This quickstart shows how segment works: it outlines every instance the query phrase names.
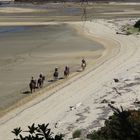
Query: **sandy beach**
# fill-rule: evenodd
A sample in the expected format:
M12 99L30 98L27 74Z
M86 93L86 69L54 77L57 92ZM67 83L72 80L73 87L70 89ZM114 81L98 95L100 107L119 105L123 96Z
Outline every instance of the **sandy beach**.
M0 114L3 115L10 106L10 109L12 105L17 103L17 101L26 97L31 93L25 94L30 90L28 85L32 75L36 80L41 72L46 76L45 86L52 83L47 81L53 80L53 72L55 67L58 67L60 72L59 77L63 77L63 71L65 66L67 65L71 68L71 73L75 72L79 69L82 57L86 57L89 61L89 66L92 61L98 58L101 56L104 49L103 46L95 42L89 38L83 36L75 29L71 27L67 24L58 24L54 25L49 25L23 26L4 26L0 27L0 39L1 43L0 48L0 78L1 76L0 85L1 90L0 95Z
M139 84L138 80L140 76L139 75L139 51L140 51L138 47L140 42L139 35L135 36L136 35L127 36L115 34L118 29L118 25L115 27L114 21L98 20L95 22L87 22L84 29L84 33L87 35L93 36L94 40L100 40L100 43L104 44L106 50L102 56L96 62L93 67L90 68L85 71L53 89L48 92L47 91L42 95L28 103L10 112L0 120L0 130L1 138L5 138L9 140L13 137L10 131L17 126L22 126L23 129L28 125L34 123L42 123L46 122L50 123L50 126L54 132L62 132L66 134L66 139L72 138L71 137L72 132L76 129L86 129L87 131L91 131L103 125L104 120L108 115L112 114L112 110L108 107L107 103L101 103L104 98L109 102L114 101L115 103L114 105L119 107L121 104L125 109L130 108L136 108L134 101L140 98L139 93ZM78 28L82 28L81 23L70 23ZM113 78L117 78L121 81L116 84L113 80ZM117 88L122 95L117 94L113 87ZM59 123L57 128L54 127L55 123ZM103 29L98 31L98 28ZM72 110L69 108L73 106ZM130 83L133 86L129 86Z
M0 118L0 139L12 140L13 135L11 132L12 129L20 126L25 130L29 124L30 125L33 123L49 123L51 128L54 133L61 133L65 134L65 139L72 139L72 133L78 129L82 129L84 134L86 134L103 126L104 120L114 112L108 107L108 103L115 102L112 104L116 107L123 106L124 109L138 109L140 105L133 103L137 100L140 100L140 56L139 58L140 50L140 35L132 34L133 35L116 34L116 32L120 32L120 28L124 25L128 23L134 24L137 18L119 18L110 20L108 19L97 19L89 21L84 22L69 22L68 25L77 31L78 35L86 37L95 41L104 46L104 50L100 52L93 51L94 56L89 52L87 52L86 55L89 55L89 65L85 71L79 73L72 76L67 80L59 84L55 84L49 90L43 89L43 94L35 98L23 105L9 112L4 116ZM84 47L82 54L77 59L73 59L71 65L74 61L76 66L80 59L85 53ZM114 78L116 78L120 81L118 83L114 82ZM79 55L73 52L70 55L75 55ZM35 50L32 55L37 55ZM101 57L94 57L98 54ZM66 57L67 55L62 55L62 57ZM23 24L19 22L17 25ZM61 63L61 61L57 61L57 63ZM48 24L43 22L42 24Z

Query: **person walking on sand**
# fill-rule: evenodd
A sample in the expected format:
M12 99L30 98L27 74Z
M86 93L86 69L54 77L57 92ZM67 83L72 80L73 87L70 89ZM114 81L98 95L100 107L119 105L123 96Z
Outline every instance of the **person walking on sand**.
M32 94L33 90L35 93L36 83L36 79L35 81L33 77L31 77L31 80L29 84L30 90Z
M45 78L46 77L42 75L44 74L40 74L38 80L37 86L38 88L42 88L44 83Z
M70 71L68 66L66 66L64 72L64 77L66 77L66 79L69 75Z
M55 68L54 75L53 73L54 80L57 80L59 75L58 70L58 68Z
M40 74L40 78L42 79L42 88L45 80L45 76L42 74Z
M82 70L86 70L85 69L87 65L85 59L83 57L82 61L82 65L81 63Z
M40 88L42 88L42 77L40 75L37 82L37 87Z

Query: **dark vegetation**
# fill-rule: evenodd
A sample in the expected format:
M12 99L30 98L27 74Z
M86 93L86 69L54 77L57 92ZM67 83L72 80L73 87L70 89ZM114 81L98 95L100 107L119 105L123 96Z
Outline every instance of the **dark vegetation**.
M113 115L109 117L109 119L105 121L105 126L100 128L98 131L95 131L90 134L89 134L86 136L92 140L140 140L140 110L127 110L129 111L123 110L122 106L121 109L116 108L111 105L108 105L114 110L114 114Z
M140 20L139 20L135 23L134 27L137 28L139 28L140 31Z
M16 128L11 132L14 133L16 138L13 139L16 140L63 140L63 135L61 134L59 135L55 135L53 138L52 134L54 134L50 131L52 130L48 128L48 125L50 124L43 124L36 126L35 126L34 122L31 126L28 126L28 130L26 131L24 131L20 128L22 127ZM26 135L24 134L25 135L20 134L23 132L27 133Z
M87 138L93 140L140 140L140 110L123 110L122 106L121 109L116 108L110 104L109 105L112 109L114 111L113 115L108 118L105 122L105 126L100 128L100 129L91 133L87 135ZM48 127L49 124L44 124L36 126L35 125L35 124L30 125L32 126L28 126L28 130L26 131L22 131L20 127L13 130L12 133L14 133L16 137L14 140L63 140L63 136L62 134L56 135L53 138L52 135L53 134L51 131ZM81 129L80 131L79 129L72 133L73 137L74 138L79 138L81 134ZM26 136L21 134L22 132L27 134Z
M137 22L133 25L131 25L127 24L122 27L122 32L124 33L120 33L120 34L129 35L134 34L139 35L140 29L140 20L136 21ZM119 34L118 32L115 33Z
M74 131L72 135L74 135L71 137L75 138L79 138L81 134L81 130L80 129L76 129L78 130Z

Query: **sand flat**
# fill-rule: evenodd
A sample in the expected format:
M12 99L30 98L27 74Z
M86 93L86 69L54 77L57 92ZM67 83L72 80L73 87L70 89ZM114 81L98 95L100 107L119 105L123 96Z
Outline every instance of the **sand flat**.
M0 78L1 76L0 85L1 90L0 95L0 110L2 115L5 109L9 107L28 95L21 94L29 90L28 84L30 80L31 76L33 76L37 79L39 74L43 72L46 77L46 84L48 83L47 81L52 79L52 74L55 67L59 67L60 77L63 76L63 70L66 65L69 65L71 68L71 73L77 70L80 65L80 61L82 57L86 57L89 61L89 63L95 59L100 57L102 53L103 49L102 45L92 41L91 39L85 37L78 34L76 30L67 24L60 24L56 25L52 25L20 26L0 26L0 39L1 43L0 48Z

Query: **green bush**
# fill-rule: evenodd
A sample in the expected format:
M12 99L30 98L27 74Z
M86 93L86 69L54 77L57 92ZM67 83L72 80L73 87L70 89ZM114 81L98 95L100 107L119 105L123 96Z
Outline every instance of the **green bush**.
M140 20L139 20L135 23L134 27L136 28L139 28L140 30Z
M86 136L92 140L140 140L140 110L127 110L129 111L120 110L116 108L112 107L114 111L114 113L113 115L109 117L109 119L105 121L105 126L101 128L97 131L94 131Z
M48 125L50 124L43 124L39 125L38 123L38 126L35 126L34 122L31 126L28 126L28 130L26 131L22 131L21 128L22 127L16 128L12 131L12 134L13 132L16 138L13 140L63 140L63 136L62 134L58 135L55 135L53 138L52 135L51 129L48 128ZM24 135L24 136L20 133L22 132L26 132L27 134L28 135Z
M73 138L79 138L81 135L81 130L79 129L75 131L74 131L72 135L73 135Z

